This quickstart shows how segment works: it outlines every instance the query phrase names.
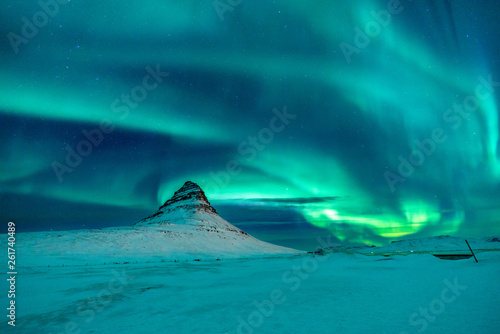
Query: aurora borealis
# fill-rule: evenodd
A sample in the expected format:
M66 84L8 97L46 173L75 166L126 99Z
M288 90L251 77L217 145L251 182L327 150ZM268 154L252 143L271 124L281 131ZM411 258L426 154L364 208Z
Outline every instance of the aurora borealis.
M385 244L395 239L446 234L477 237L500 233L500 165L498 101L500 94L500 32L498 25L500 3L489 1L368 1L220 1L230 7L214 8L214 1L144 1L131 3L112 1L40 1L53 4L43 23L43 6L33 1L6 1L0 5L1 20L0 125L0 192L2 221L15 220L20 230L55 230L131 224L153 212L188 179L200 185L222 217L263 240L304 248L314 245L314 236L330 234L343 243ZM99 144L79 145L82 153L71 168L65 158L95 129L100 129L104 121L109 132L91 137ZM35 19L39 27L27 38L22 34ZM69 167L58 178L53 162Z

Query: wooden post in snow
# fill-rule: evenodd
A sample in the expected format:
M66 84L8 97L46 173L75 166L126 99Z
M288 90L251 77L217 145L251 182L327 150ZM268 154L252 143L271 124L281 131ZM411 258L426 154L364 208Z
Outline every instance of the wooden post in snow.
M468 242L469 241L465 240L472 254L473 255L476 262L477 264L478 261Z

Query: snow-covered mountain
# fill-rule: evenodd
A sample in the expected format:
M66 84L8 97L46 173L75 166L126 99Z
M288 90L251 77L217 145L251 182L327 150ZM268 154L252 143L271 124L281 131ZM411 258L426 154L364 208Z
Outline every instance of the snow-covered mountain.
M206 228L208 232L215 230L219 231L223 230L248 235L220 217L214 208L210 204L203 190L195 183L188 181L162 206L152 215L143 219L135 225L140 226L157 226L173 224L197 226L201 228Z
M19 261L24 265L89 264L157 261L257 257L298 254L304 252L260 241L221 218L209 202L201 188L193 182L186 182L156 213L130 226L100 229L51 232L18 233Z

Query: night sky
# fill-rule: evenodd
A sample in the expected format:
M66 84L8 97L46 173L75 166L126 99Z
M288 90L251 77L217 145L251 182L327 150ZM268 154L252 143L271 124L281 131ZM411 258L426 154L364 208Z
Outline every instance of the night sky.
M36 1L7 0L0 3L0 60L0 222L15 221L19 231L59 230L129 225L151 214L188 179L199 184L222 217L262 240L304 249L316 247L316 237L331 235L340 243L381 245L397 239L447 234L477 238L500 233L500 165L498 100L500 96L500 3L496 1L384 1L366 0L344 1L242 1L238 0L202 1L46 1L45 11Z

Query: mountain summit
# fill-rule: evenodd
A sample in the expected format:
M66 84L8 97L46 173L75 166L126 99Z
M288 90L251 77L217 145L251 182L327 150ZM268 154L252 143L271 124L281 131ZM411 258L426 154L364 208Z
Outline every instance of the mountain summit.
M190 210L211 212L217 214L216 210L211 206L204 192L197 184L190 181L187 181L178 191L174 193L173 197L164 204L160 209L169 210L175 210L181 208L186 210Z
M188 181L167 201L152 215L141 220L135 225L154 225L158 226L165 225L195 225L201 227L210 227L210 230L217 229L222 229L227 230L245 235L247 234L220 217L215 209L210 204L203 190L195 183Z
M210 204L203 190L195 183L188 180L180 189L174 193L173 197L167 201L159 208L157 212L150 216L141 220L138 224L143 225L169 223L185 223L183 224L195 223L193 220L201 219L203 215L215 216L213 218L219 217L215 209Z

